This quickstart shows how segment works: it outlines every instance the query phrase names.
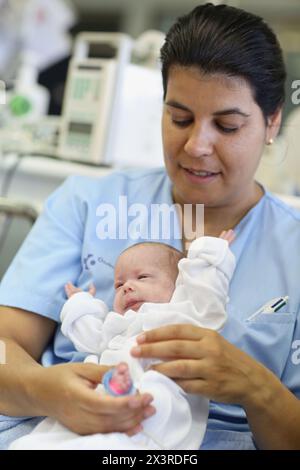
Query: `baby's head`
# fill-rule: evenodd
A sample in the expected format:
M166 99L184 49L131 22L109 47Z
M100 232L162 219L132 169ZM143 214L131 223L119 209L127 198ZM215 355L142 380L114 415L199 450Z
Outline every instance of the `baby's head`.
M137 311L143 303L147 302L158 303L165 303L170 301L175 288L175 283L178 273L178 263L180 259L184 257L183 253L172 247L161 243L152 242L138 243L122 252L117 261L115 269L115 289L114 310L122 314L129 309Z

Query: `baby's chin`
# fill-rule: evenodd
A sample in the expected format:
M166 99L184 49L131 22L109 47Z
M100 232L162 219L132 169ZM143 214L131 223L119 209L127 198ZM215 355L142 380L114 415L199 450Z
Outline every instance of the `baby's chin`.
M136 311L136 313L139 309L144 303L144 301L138 301L132 304L127 307L126 311L131 310Z

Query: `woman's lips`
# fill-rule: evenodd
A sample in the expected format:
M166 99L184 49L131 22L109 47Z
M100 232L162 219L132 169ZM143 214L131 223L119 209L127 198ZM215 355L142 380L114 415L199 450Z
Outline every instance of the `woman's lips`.
M198 171L182 167L181 167L189 181L198 184L209 183L215 180L220 174L220 172L213 172L202 170L204 171L200 170Z

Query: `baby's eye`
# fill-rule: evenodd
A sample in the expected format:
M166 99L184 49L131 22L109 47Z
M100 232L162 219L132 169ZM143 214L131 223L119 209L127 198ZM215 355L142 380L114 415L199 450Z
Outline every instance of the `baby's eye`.
M139 274L138 279L144 279L150 277L148 275L144 274L140 275Z
M118 289L123 286L123 283L116 283L115 285L115 289Z

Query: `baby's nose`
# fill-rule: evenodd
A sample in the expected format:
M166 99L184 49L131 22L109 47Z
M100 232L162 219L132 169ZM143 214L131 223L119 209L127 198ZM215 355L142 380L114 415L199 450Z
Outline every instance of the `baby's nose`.
M134 291L133 287L130 283L126 283L125 285L124 283L123 290L125 294L129 292L133 292Z

